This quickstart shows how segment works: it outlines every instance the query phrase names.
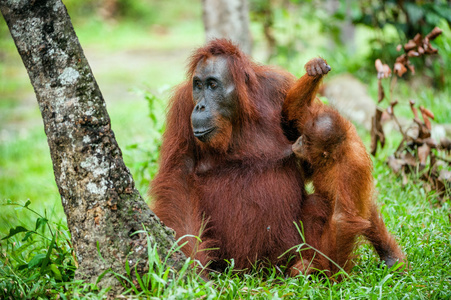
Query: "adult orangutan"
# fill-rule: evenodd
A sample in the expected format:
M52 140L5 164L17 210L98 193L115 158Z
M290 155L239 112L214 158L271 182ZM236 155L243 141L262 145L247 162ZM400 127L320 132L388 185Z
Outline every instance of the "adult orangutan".
M282 107L286 97L289 104L284 106L297 110L304 102L311 106L322 77L330 69L322 59L315 59L306 64L319 72L304 75L297 82L291 74L284 71L254 63L235 46L227 40L214 40L193 54L188 67L187 80L177 88L171 100L161 151L160 170L151 185L154 212L165 224L174 229L178 238L188 235L200 236L201 242L187 236L180 242L187 242L182 249L185 254L196 258L204 265L210 262L210 268L222 271L226 266L226 260L234 259L236 269L249 268L259 260L276 264L287 264L290 255L283 255L289 249L303 242L297 226L301 222L306 230L305 235L308 243L324 253L331 253L323 241L334 230L328 221L333 214L327 199L318 194L308 195L304 187L306 171L311 172L308 163L300 165L297 157L286 153L295 139L302 133L298 114L282 113ZM302 251L302 259L298 256L288 264L300 269L299 263L309 261L316 255L314 251ZM391 255L397 251L382 243L382 250ZM359 155L351 151L350 156Z

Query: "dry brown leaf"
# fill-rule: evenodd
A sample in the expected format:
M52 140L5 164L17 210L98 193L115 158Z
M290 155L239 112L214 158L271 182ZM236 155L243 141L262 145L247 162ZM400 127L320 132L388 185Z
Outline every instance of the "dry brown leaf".
M428 54L434 54L438 53L438 50L434 48L430 45L429 45L425 52Z
M424 123L418 118L413 118L414 122L418 125L419 130L419 134L417 140L421 140L420 141L430 137L431 136L431 132L430 131Z
M405 54L404 54L400 55L400 56L396 58L396 62L399 63L403 64L403 65L407 63L408 59L407 60L407 55Z
M413 106L415 105L415 101L413 100L411 100L409 101L411 109L416 119L417 117L418 119L418 114L417 109Z
M435 151L430 150L435 149L451 151L451 139L445 138L441 139L439 144L436 140L431 138L431 122L434 118L434 114L428 109L422 106L415 108L415 101L410 100L410 107L414 116L414 122L403 133L402 129L403 138L394 155L390 156L387 161L388 164L393 171L401 175L403 184L408 184L409 180L406 174L410 172L420 172L422 180L425 181L425 190L436 189L439 193L445 191L445 186L451 186L451 170L445 169L444 173L439 175L439 163L442 162L448 166L451 164L446 158L436 157ZM442 33L440 29L436 27L424 38L419 34L402 46L398 44L397 49L399 52L403 46L405 53L397 58L392 70L397 76L401 77L409 70L414 74L416 69L409 59L415 57L437 53L437 49L433 48L430 42ZM372 143L371 145L372 155L376 152L378 142L383 147L385 139L381 124L381 115L390 116L394 119L394 109L398 102L394 101L389 106L383 113L378 109L372 121L373 124L371 132ZM379 79L388 77L390 74L381 61L377 60L375 64L378 74ZM385 94L380 79L378 85L378 102L380 102L385 98ZM425 170L427 162L429 165L429 170ZM396 80L396 76L392 82ZM421 112L421 119L419 116Z
M440 140L440 147L441 149L450 151L451 149L451 139L450 139L446 137L442 137Z
M394 157L396 156L392 155L388 157L388 162L387 160L388 165L393 171L396 175L397 174L401 171L403 166L404 166L404 161L401 159L396 158Z
M430 43L429 39L427 37L423 39L422 43L422 47L425 49L429 48L431 46Z
M396 64L395 62L394 69L393 67L395 74L396 74L400 77L402 77L403 74L407 71L406 67L402 64L398 62Z
M430 148L426 143L419 147L418 148L418 157L420 161L420 165L425 166L426 164L427 159L430 153Z
M436 38L438 36L443 32L440 28L436 27L426 36L429 40L432 40Z
M422 40L422 35L419 33L417 33L413 39L413 41L418 47L421 44Z
M419 46L418 49L418 53L421 55L423 55L425 52L423 47Z
M383 64L380 59L378 59L375 61L375 65L377 72L377 78L379 79L383 78L387 78L389 77L391 73L391 69L390 68L387 64Z
M415 157L409 152L405 152L405 153L401 155L402 160L403 158L404 163L412 167L415 167L417 163L417 161Z
M380 59L376 59L375 62L375 66L378 73L381 72L383 72L383 65Z
M434 117L433 113L429 110L425 108L422 106L420 106L420 111L422 115L422 117L424 121L424 123L428 130L431 130L432 126L430 121L429 118L434 119Z
M446 187L445 182L439 179L440 178L436 178L432 180L433 187L430 188L434 188L437 193L437 197L438 195L439 199L442 199L442 196L443 192L446 192ZM450 217L450 221L451 223L451 219Z
M433 48L428 37L426 37L423 41L423 46L422 46L426 54L435 54L439 51L437 49Z
M407 129L406 132L406 136L410 138L412 140L417 140L420 134L420 125L416 123L412 123Z
M430 148L437 148L438 144L436 140L430 137L423 140L423 142L427 144Z
M427 117L425 118L424 119L424 115L423 117L424 123L427 129L430 130L432 129L432 125L430 121Z
M411 50L407 53L408 58L409 57L418 57L419 55L419 53L417 51Z
M423 140L428 138L431 137L431 133L429 129L426 124L421 124L420 126L420 130L419 139Z
M404 46L404 49L406 52L411 50L415 48L416 46L417 48L417 44L412 40L409 40L408 43L407 42Z
M422 106L420 106L420 109L422 112L423 113L428 117L431 119L435 119L435 117L431 110L428 109Z

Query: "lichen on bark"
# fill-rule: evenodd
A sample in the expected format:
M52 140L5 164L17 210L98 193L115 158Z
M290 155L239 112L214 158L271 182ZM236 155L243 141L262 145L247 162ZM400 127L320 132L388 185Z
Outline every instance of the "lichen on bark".
M106 268L123 274L126 258L134 265L140 259L138 270L144 272L146 268L145 262L147 257L146 235L131 235L144 227L148 229L162 256L166 256L174 243L173 232L162 225L146 204L135 187L133 179L122 158L122 154L110 125L110 121L103 98L76 36L65 7L60 0L3 0L0 4L0 9L6 21L28 73L36 94L44 124L52 159L55 178L61 197L79 267L76 273L77 278L87 279L93 282ZM173 252L169 260L175 271L180 269L185 257L179 252ZM117 286L114 277L106 275L101 281L100 286ZM97 245L105 263L104 265L97 250Z

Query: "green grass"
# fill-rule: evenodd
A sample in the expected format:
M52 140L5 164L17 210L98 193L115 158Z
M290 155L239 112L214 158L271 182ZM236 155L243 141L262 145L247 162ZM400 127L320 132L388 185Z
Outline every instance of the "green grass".
M448 265L451 260L450 242L449 201L439 208L434 205L434 195L425 193L420 183L413 182L402 188L398 178L388 171L385 165L376 161L375 165L378 191L385 194L378 196L383 215L388 227L397 237L409 260L410 269L402 275L379 266L379 260L367 244L358 249L359 257L356 261L357 266L350 272L349 277L339 283L317 275L306 277L287 278L273 268L244 275L240 275L230 270L220 275L213 275L212 281L206 283L189 271L184 279L177 277L175 282L168 280L166 268L156 256L153 248L148 251L153 259L153 274L145 275L141 280L153 281L153 289L142 291L137 283L124 293L144 297L167 298L171 297L192 299L202 297L209 299L300 299L304 298L325 299L446 299L451 297L451 272ZM36 244L27 246L31 241L21 242L22 235L18 234L6 242L2 241L1 253L9 258L3 257L0 261L0 280L2 288L10 288L9 282L14 282L16 287L8 292L22 290L23 295L47 297L64 297L100 299L105 291L97 291L90 285L79 283L64 283L57 279L55 274L47 270L43 271L37 267L18 270L18 266L25 264L38 254L46 254L50 241L41 237L35 238ZM56 244L61 248L58 253L65 253L64 257L70 258L67 252L67 243L63 235L56 240ZM61 268L71 269L71 263L59 264L56 260L57 256L52 254L51 263ZM60 227L59 231L67 234L67 229L57 224L51 224L52 228ZM20 215L35 214L22 208ZM48 231L43 231L44 236L49 236Z
M378 258L368 244L358 249L359 256L349 278L339 283L316 276L291 278L286 278L275 270L265 270L264 274L257 271L253 274L240 276L231 271L213 278L212 282L206 283L197 278L195 274L188 274L186 279L145 292L132 289L127 293L150 297L179 297L192 298L205 297L209 299L275 299L279 298L294 299L306 298L325 299L339 298L348 299L360 298L365 299L445 299L451 297L451 274L450 205L449 200L440 205L434 193L425 191L421 181L412 178L405 187L384 163L384 159L393 152L396 145L388 143L387 147L374 160L376 185L378 192L378 202L389 230L394 233L409 260L410 270L404 274L397 274L380 267ZM55 184L45 137L42 130L38 129L15 141L1 144L1 166L0 189L2 198L24 203L29 198L32 202L30 207L42 214L45 209L52 228L62 233L56 241L66 259L65 264L57 262L57 251L52 253L49 260L63 271L71 269L69 247L64 237L68 235ZM21 241L26 233L21 233L7 240L1 240L0 278L8 292L17 296L24 295L31 297L64 297L101 299L105 291L97 291L93 286L81 283L62 283L48 268L43 271L38 267L19 269L25 264L30 264L34 257L48 253L50 238L48 230L31 240ZM0 237L6 236L11 228L23 226L32 231L38 216L28 210L15 206L1 206ZM142 193L149 175L145 170L156 167L141 164L154 151L146 151L150 145L136 146L132 145L124 150L124 156L137 182L144 182L140 187ZM151 131L143 130L139 133L133 130L123 128L118 136L119 144L126 144L134 139L129 136L152 136ZM145 122L152 124L151 118L144 116L133 121L128 119L134 127ZM129 106L126 116L138 110L147 110L147 102L143 105ZM158 276L163 277L166 269L160 264Z
M166 266L155 255L154 248L148 251L153 260L153 272L140 279L154 283L151 290L139 290L139 282L130 286L125 295L144 298L261 299L356 299L451 299L451 204L449 198L441 203L433 192L428 192L418 178L410 177L407 185L402 186L402 179L393 174L385 163L386 158L393 153L400 135L390 134L385 149L373 159L377 198L387 227L397 238L409 261L410 268L404 275L379 266L379 259L367 243L359 248L356 266L345 280L339 282L316 275L287 278L274 269L256 271L250 274L240 275L231 270L220 275L214 275L211 282L205 282L187 270L186 277L179 276L173 281L168 281ZM25 71L12 47L8 46L7 55L11 60L0 62L0 205L0 298L39 298L102 299L107 291L98 291L95 286L81 282L70 282L74 263L70 250L69 234L54 177L48 148L39 111L35 102L25 102L22 98L32 93ZM82 44L92 53L115 57L116 52L146 51L152 56L173 51L181 57L175 60L161 56L161 61L148 66L136 66L136 74L124 75L123 69L94 67L94 72L104 93L117 140L123 151L124 159L131 171L142 195L146 195L148 182L156 170L164 104L157 101L148 93L127 92L113 101L109 100L108 88L121 82L131 90L148 90L165 100L168 92L157 93L161 87L174 85L184 78L184 61L190 50L203 41L202 24L181 19L179 26L169 27L168 33L162 35L158 28L134 25L126 22L118 25L106 25L90 19L76 28ZM395 96L401 103L396 109L402 117L411 118L407 101L412 98L434 111L438 124L451 121L451 91L449 87L439 91L422 83L412 87L410 83L399 81ZM290 71L302 70L304 56L316 56L311 49L290 66ZM374 98L377 94L377 81L372 75L363 74ZM342 65L352 64L352 58L335 53L335 64ZM12 230L22 227L24 231L6 239ZM369 144L369 134L359 130L365 143ZM449 31L442 45L446 50L449 45Z

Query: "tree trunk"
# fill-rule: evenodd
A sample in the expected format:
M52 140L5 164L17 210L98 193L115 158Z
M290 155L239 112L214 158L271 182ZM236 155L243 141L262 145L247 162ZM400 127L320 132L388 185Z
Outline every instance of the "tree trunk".
M121 151L111 130L110 121L103 98L74 31L65 7L60 0L1 0L0 8L26 68L35 91L42 116L50 150L56 182L60 193L79 267L75 277L93 282L107 269L123 274L126 258L132 268L139 259L138 272L145 272L147 268L146 234L131 235L137 231L146 228L150 234L152 242L157 244L161 256L165 257L174 244L173 231L162 226L158 219L148 207L135 187L131 174L123 162ZM168 260L174 270L179 270L184 262L184 256L179 252L173 252ZM103 277L100 287L119 286L111 273Z
M328 0L323 2L323 6L326 11L331 17L340 9L340 5L344 5L345 9L345 18L341 21L337 23L340 30L340 41L346 48L348 53L353 54L356 52L355 35L355 27L352 23L351 10L351 4L349 0L342 1L338 0Z
M243 51L248 54L251 54L252 48L252 39L249 27L249 9L247 0L203 0L203 18L206 34L206 40L208 41L215 38L226 38L231 39L234 43L238 44Z

